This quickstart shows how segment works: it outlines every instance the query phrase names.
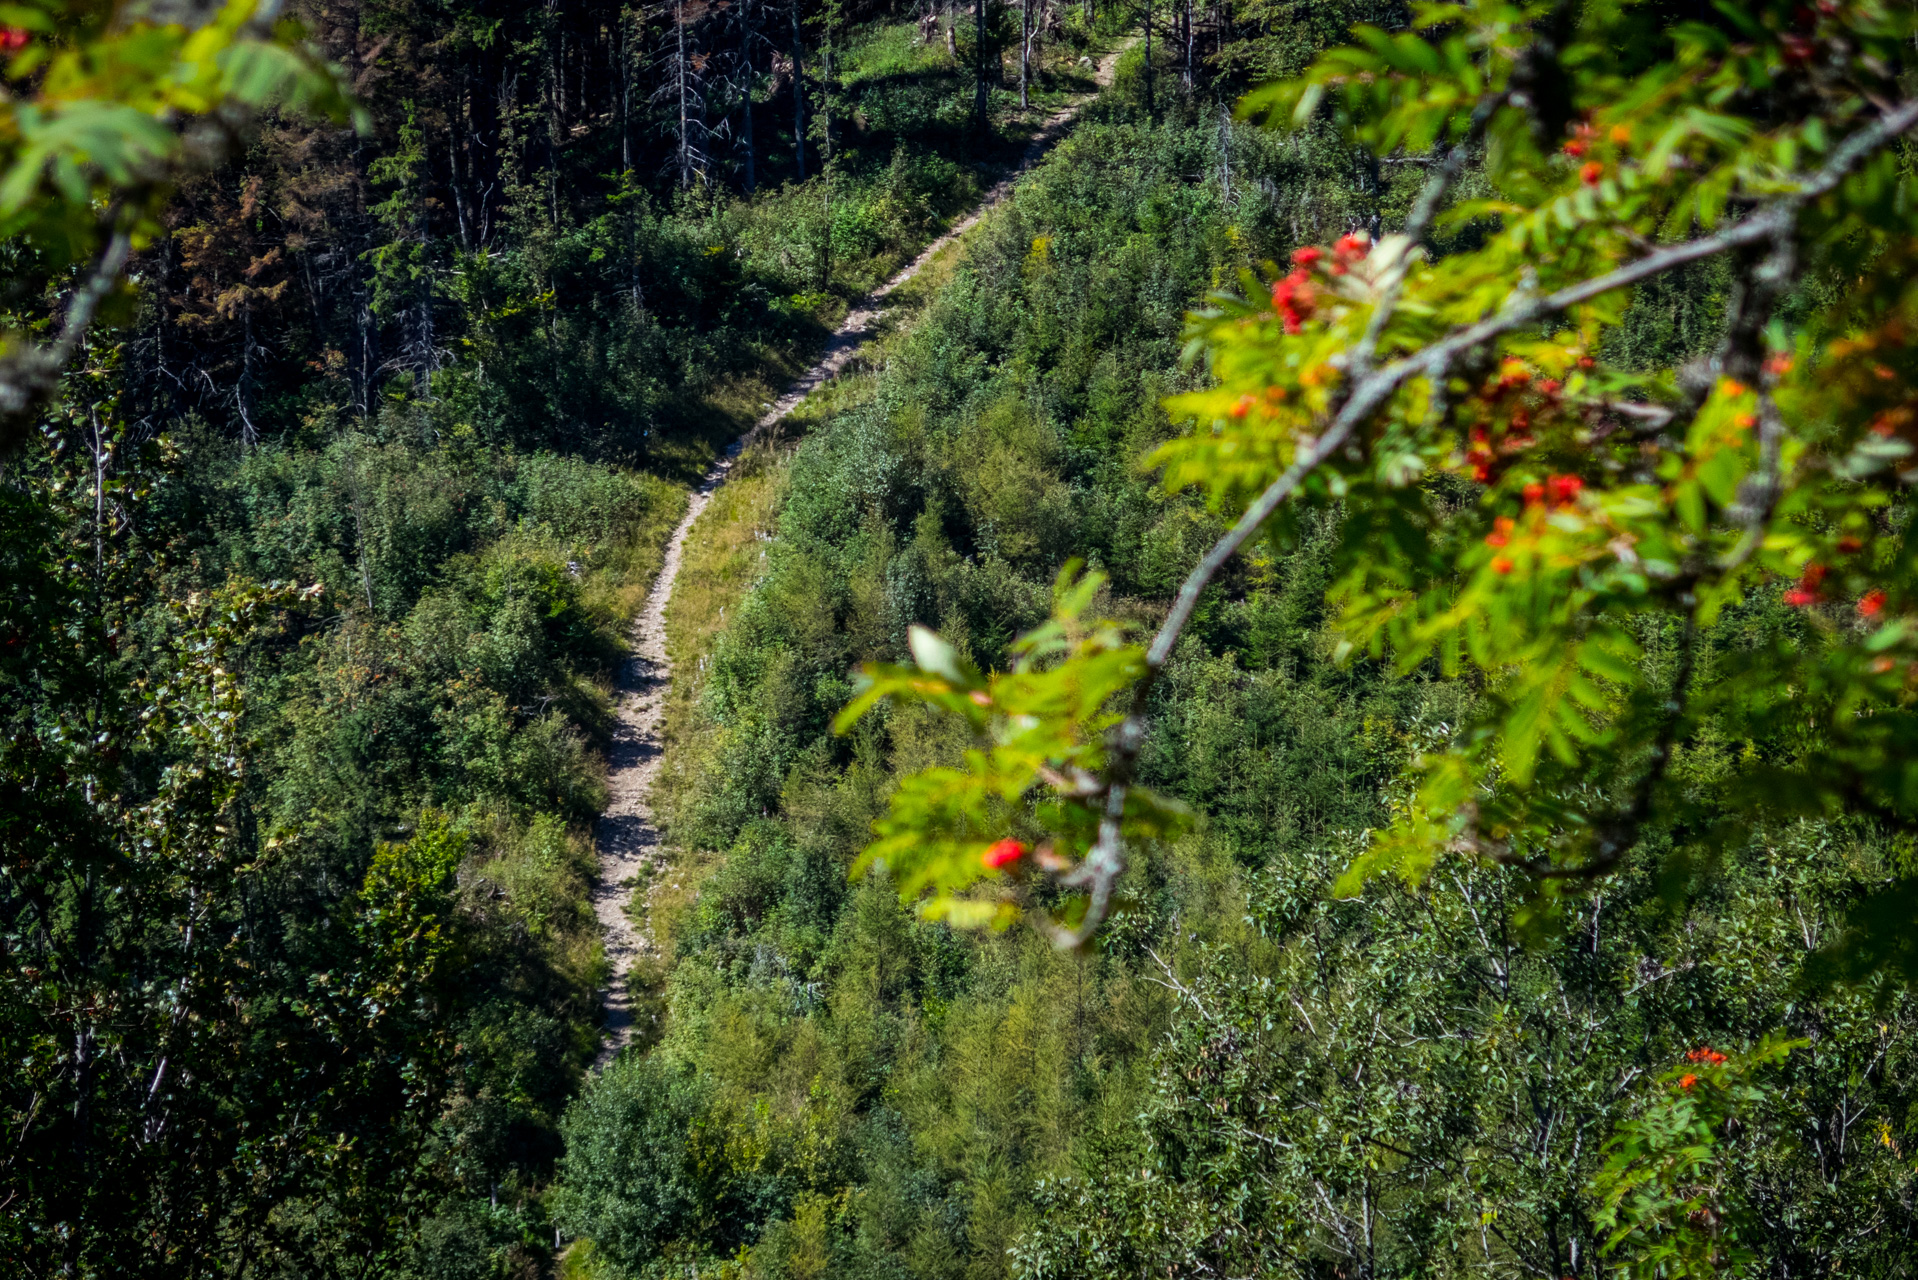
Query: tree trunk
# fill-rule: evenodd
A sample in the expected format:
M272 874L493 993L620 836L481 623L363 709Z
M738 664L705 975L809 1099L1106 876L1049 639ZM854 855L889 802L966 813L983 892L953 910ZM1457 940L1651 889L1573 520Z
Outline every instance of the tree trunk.
M449 112L447 121L449 148L449 188L456 217L456 224L462 250L470 252L473 247L468 205L468 193L462 189L461 161L462 153L455 124L456 112Z
M797 176L802 182L806 176L804 148L805 120L805 103L803 89L802 45L799 13L799 0L792 0L791 14L792 34L792 76L794 99L794 141Z
M683 189L691 186L691 166L689 150L686 80L685 29L682 0L677 0L675 7L676 48L675 65L678 129L678 184Z
M622 172L630 172L632 168L631 122L632 62L632 34L630 24L634 17L622 11L619 18L620 95L619 100Z
M976 65L975 125L982 138L987 132L987 92L986 65L987 47L986 0L974 0L976 27L975 61Z
M1031 0L1021 0L1021 15L1022 29L1020 67L1020 105L1022 111L1029 109L1030 56L1033 28L1031 17Z
M1184 10L1181 16L1181 38L1184 46L1182 79L1186 88L1191 89L1194 84L1193 0L1185 0Z
M553 227L559 226L558 199L557 195L562 127L560 100L563 94L563 80L559 65L560 41L556 33L548 46L546 64L546 109L548 132L548 163L549 213ZM548 15L556 15L556 5L549 0Z
M751 0L742 0L742 17L741 58L744 74L743 110L741 136L744 152L743 188L747 195L753 194L756 186L753 122L755 82L756 78L752 58L754 34Z

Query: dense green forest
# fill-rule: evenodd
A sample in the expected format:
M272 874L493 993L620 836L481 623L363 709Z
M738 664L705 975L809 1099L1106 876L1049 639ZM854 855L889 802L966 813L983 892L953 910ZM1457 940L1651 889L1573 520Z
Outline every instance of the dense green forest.
M1658 251L1723 214L1700 196L1676 215L1586 210L1634 140L1604 104L1673 115L1680 173L1788 126L1910 96L1909 34L1879 6L1475 5L1436 15L1386 0L896 5L839 0L288 5L286 27L237 4L174 14L95 4L2 7L12 170L41 161L27 98L173 78L136 108L178 126L176 167L75 142L90 185L0 183L10 361L96 303L52 375L2 368L0 676L0 1042L15 1064L0 1095L0 1255L19 1275L468 1278L1909 1276L1918 1266L1910 759L1904 476L1910 163L1901 141L1827 209L1754 320L1777 249L1686 262L1564 334L1537 318L1343 455L1313 455L1328 476L1195 583L1190 576L1280 470L1328 440L1369 370L1416 349L1384 316L1449 317L1445 272L1535 228L1492 287L1460 267L1474 316L1516 314L1552 264ZM589 902L619 661L691 485L818 352L848 309L972 207L1114 51L1118 76L982 225L932 265L853 369L742 454L693 536L666 622L676 673L655 797L671 869L633 895L659 950L641 971L659 1019L598 1067L607 964ZM879 829L943 849L944 829L907 809L916 780L986 758L940 676L988 708L1017 673L1072 673L1102 632L1145 637L1190 606L1132 711L1137 747L1052 759L1038 793L961 823L964 875L921 895L916 862L861 859ZM1617 625L1576 612L1612 589L1571 543L1594 504L1643 472L1731 529L1728 554L1678 553L1659 607ZM1551 648L1499 650L1504 615L1472 593L1532 574L1528 538L1588 595L1516 610L1626 654L1559 679L1584 711L1530 713L1511 669L1550 668ZM1132 845L1109 918L1092 917L1064 849L1092 867L1098 845L1065 803L1105 803L1120 753L1169 819ZM1792 503L1712 472L1712 447L1798 419L1838 496ZM1234 341L1308 351L1340 296L1362 297L1376 331L1249 381ZM1447 79L1477 56L1510 79L1469 124L1366 134L1365 111L1473 115ZM307 59L283 64L138 45L146 18ZM1659 559L1640 493L1603 535L1628 570ZM1409 223L1433 266L1390 285L1367 264ZM1738 170L1762 194L1834 149L1807 129L1788 158ZM919 682L852 722L835 717L893 668ZM226 107L178 88L196 57L223 68ZM1752 532L1774 516L1824 540L1803 556ZM1253 427L1298 405L1319 415L1279 447ZM1411 26L1490 36L1428 57ZM1357 23L1395 34L1331 63ZM999 928L939 914L970 892ZM1710 78L1763 64L1764 93ZM1575 841L1627 830L1630 858ZM1246 93L1311 80L1306 102ZM1529 164L1572 186L1558 206ZM1432 223L1434 189L1467 212Z

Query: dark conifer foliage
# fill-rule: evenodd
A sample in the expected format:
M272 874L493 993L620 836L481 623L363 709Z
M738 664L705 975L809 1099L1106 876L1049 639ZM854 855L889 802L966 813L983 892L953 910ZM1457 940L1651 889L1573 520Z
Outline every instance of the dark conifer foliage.
M818 334L823 297L787 306L790 294L855 295L1017 151L1013 139L969 131L954 61L871 43L866 33L911 16L884 6L741 0L673 0L669 3L425 4L306 5L296 12L372 110L370 134L290 118L267 122L242 158L185 186L167 215L172 233L138 262L152 310L133 349L138 416L150 430L191 411L245 442L295 427L326 403L367 418L405 373L416 397L476 396L470 415L493 437L656 461L662 433L702 432L688 398ZM835 196L804 198L794 185L825 165ZM733 203L768 186L794 192L760 213Z

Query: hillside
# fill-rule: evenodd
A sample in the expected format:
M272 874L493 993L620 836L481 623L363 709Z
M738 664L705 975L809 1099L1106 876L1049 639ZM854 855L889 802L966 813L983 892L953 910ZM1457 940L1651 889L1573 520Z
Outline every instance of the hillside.
M0 980L1 1258L22 1276L360 1280L1386 1278L1910 1276L1918 1267L1914 1116L1918 575L1908 519L1918 427L1915 18L1884 4L1410 6L1371 0L1085 5L311 3L180 12L50 1L0 13L0 241L9 267L0 346Z
M1336 171L1299 164L1253 131L1221 131L1201 107L1148 120L1132 63L1121 86L966 246L948 281L796 447L755 452L734 475L743 492L694 536L736 550L704 580L727 604L676 603L720 624L677 632L682 672L659 802L677 859L652 908L665 943L660 1044L593 1080L568 1116L558 1215L595 1248L570 1255L584 1276L670 1257L710 1266L739 1255L746 1275L1427 1274L1579 1274L1603 1245L1588 1184L1649 1065L1793 1025L1821 1029L1772 1132L1818 1132L1852 1107L1902 1117L1912 1103L1893 1069L1914 1029L1909 1006L1857 996L1802 1004L1806 971L1859 881L1803 843L1839 837L1805 830L1738 856L1711 887L1672 899L1649 867L1572 909L1548 941L1528 935L1526 877L1487 869L1338 901L1329 892L1369 829L1388 824L1411 760L1482 694L1469 681L1340 660L1324 600L1335 573L1330 523L1313 517L1247 556L1208 596L1156 695L1145 776L1200 815L1196 830L1132 872L1124 908L1089 953L1063 953L1029 929L979 937L915 919L882 873L846 876L901 776L956 756L966 740L929 712L905 711L840 738L829 730L860 661L907 659L907 623L926 619L984 669L1005 668L1011 638L1046 619L1057 565L1078 556L1110 575L1102 611L1149 624L1221 523L1198 502L1164 495L1140 460L1177 429L1156 406L1200 378L1179 356L1183 314L1216 281L1351 225ZM1814 1150L1785 1140L1756 1153L1770 1195L1794 1207L1773 1238L1781 1258L1896 1269L1910 1223L1886 1221L1879 1196L1910 1177L1892 1145L1858 1146L1835 1185ZM1778 625L1775 603L1740 626Z

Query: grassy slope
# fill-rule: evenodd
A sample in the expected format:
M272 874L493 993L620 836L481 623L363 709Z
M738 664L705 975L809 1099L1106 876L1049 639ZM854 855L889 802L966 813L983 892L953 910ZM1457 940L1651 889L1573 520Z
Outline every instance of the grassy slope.
M753 1267L777 1275L820 1250L847 1266L903 1266L911 1275L999 1274L1028 1214L1022 1189L1033 1176L1076 1169L1136 1106L1155 1028L1164 1027L1170 1003L1131 943L1118 955L1061 958L1033 934L966 939L912 921L879 878L848 887L844 871L895 770L946 755L952 745L939 726L904 716L847 748L780 718L796 698L838 704L847 659L892 648L883 623L886 565L906 560L916 525L931 560L964 568L909 504L888 535L838 492L843 476L828 460L873 421L891 420L906 457L936 457L939 482L972 520L1022 516L1023 492L1057 493L1072 465L1051 427L1006 421L1006 414L1055 363L1059 347L1026 305L1052 294L1068 328L1117 324L1106 362L1067 341L1076 378L1097 383L1119 421L1077 428L1115 433L1087 450L1079 483L1134 492L1137 479L1099 459L1135 452L1161 425L1135 396L1171 363L1180 305L1207 282L1207 269L1175 285L1156 278L1167 261L1154 229L1194 197L1180 177L1186 140L1111 123L1100 142L1068 147L1036 177L1028 208L990 221L920 289L933 322L897 334L812 410L818 433L802 445L803 480L784 456L764 462L730 507L709 513L668 624L677 663L695 675L673 697L671 754L658 801L688 859L655 910L676 957L664 991L673 1015L653 1060L686 1065L701 1081L710 1124L725 1132L759 1114L773 1153L813 1132L831 1149L808 1174L771 1155L707 1197L771 1196L744 1235L706 1227L674 1247L721 1252L756 1239ZM1233 897L1217 848L1196 847L1156 879L1189 881L1181 902ZM705 825L695 811L776 757L770 793L741 803L742 827ZM1049 281L1029 269L1030 242L1054 219L1065 276ZM1021 602L1044 582L1007 582L1005 561L982 555L978 591L1002 581ZM1116 300L1141 287L1170 301L1133 314ZM996 331L1012 350L982 366L975 349ZM1082 205L1080 196L1110 184L1115 165L1134 168L1122 185ZM1049 546L1014 574L1050 577ZM1004 615L1003 601L978 600L982 615ZM1195 241L1216 214L1205 213L1185 233ZM1128 329L1144 314L1145 346Z

